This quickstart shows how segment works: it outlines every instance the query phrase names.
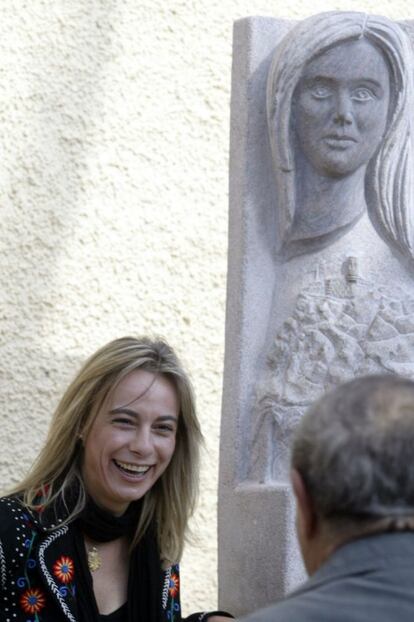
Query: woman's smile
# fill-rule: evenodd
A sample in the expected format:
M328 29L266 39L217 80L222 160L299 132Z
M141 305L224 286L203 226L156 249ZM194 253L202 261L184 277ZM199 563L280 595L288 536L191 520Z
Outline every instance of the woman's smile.
M120 469L120 471L129 475L143 476L148 472L152 465L137 465L118 461L114 459L113 461L116 466Z
M142 370L136 370L127 375L118 385L109 399L99 411L86 438L84 448L83 475L87 490L97 504L116 514L122 514L132 501L142 498L152 487L168 466L174 452L179 410L179 406L175 388L168 378L162 374L158 375Z

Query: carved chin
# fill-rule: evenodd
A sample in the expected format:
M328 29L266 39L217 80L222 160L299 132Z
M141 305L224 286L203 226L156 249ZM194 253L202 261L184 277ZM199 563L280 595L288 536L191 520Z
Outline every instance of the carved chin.
M361 169L365 171L369 162L376 152L378 145L375 145L368 149L367 147L355 142L330 142L326 140L323 145L323 149L315 150L310 153L306 154L306 158L314 170L326 177L337 178L345 177L352 174Z

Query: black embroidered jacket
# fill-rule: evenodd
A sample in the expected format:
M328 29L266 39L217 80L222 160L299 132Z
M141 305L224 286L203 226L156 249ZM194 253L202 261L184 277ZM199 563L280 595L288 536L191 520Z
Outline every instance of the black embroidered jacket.
M76 568L74 564L70 530L71 526L50 525L53 531L42 525L34 514L30 513L13 497L0 498L0 622L78 622L76 591ZM164 572L163 590L161 596L166 622L177 622L181 620L179 592L179 565L173 565Z

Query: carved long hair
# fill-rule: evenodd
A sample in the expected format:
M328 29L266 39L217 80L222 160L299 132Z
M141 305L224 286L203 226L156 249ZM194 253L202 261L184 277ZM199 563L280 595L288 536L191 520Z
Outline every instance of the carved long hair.
M295 175L294 140L292 122L292 101L295 89L307 63L328 49L345 42L364 38L382 51L388 64L391 83L390 104L387 127L383 140L367 167L365 193L370 216L379 231L402 252L414 256L410 191L413 164L411 122L414 100L413 76L414 56L410 40L400 26L383 17L354 12L329 12L313 16L301 22L283 39L274 56L269 73L267 88L267 102L268 124L273 159L280 201L278 210L279 252L290 239L295 213Z

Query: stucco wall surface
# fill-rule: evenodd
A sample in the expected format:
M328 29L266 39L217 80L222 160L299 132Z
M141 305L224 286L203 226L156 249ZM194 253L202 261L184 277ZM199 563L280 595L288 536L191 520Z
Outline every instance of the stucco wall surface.
M108 340L125 334L163 334L183 357L194 381L206 444L203 460L200 504L192 525L195 536L183 559L183 612L216 606L216 501L221 385L223 359L227 226L227 169L232 21L252 14L296 18L329 9L353 9L386 14L392 18L414 18L408 1L355 1L341 2L293 0L288 4L250 0L149 0L3 0L0 5L0 395L1 406L0 485L3 489L21 477L43 443L50 416L65 385L84 358Z

